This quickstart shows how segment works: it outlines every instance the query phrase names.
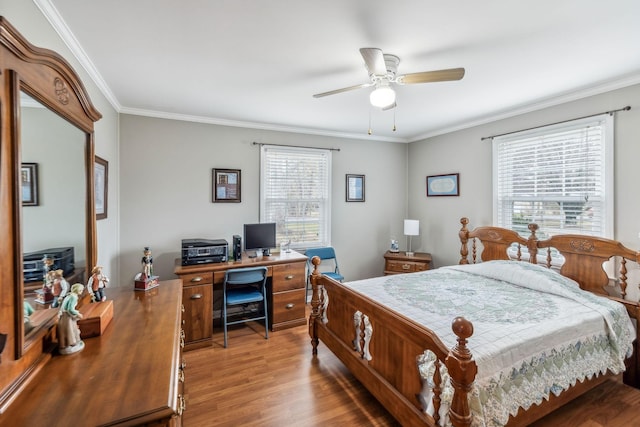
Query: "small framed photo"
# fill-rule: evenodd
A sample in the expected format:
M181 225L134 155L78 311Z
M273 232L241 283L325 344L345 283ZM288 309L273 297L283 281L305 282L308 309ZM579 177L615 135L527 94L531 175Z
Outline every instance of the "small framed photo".
M22 205L25 206L39 206L38 189L38 163L21 163L21 183Z
M108 161L97 156L95 156L94 171L94 188L95 202L96 220L106 219L108 211Z
M435 196L459 196L459 173L452 174L445 174L441 175L427 176L426 180L427 194L428 197Z
M365 175L347 174L346 177L346 202L365 202Z
M238 169L213 169L213 202L241 202L241 171Z

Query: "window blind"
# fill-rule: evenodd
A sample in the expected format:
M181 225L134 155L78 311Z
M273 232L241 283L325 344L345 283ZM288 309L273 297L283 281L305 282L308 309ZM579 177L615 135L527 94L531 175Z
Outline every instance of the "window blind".
M260 218L261 222L275 222L277 243L291 242L291 248L302 248L330 246L331 178L331 150L263 145L261 149L261 185Z
M515 230L526 237L529 233L527 227L529 223L536 222L543 234L540 238L560 233L573 233L612 238L613 186L613 120L610 114L593 117L494 138L493 143L494 171L494 224Z

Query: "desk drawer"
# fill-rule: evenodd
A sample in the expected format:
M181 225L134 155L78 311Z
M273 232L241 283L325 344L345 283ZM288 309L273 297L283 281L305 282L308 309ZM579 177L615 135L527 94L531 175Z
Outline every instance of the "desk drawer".
M305 318L305 289L295 290L273 294L272 305L272 315L270 320L275 324Z
M427 270L427 265L423 262L401 261L396 261L388 260L386 264L386 270L405 273L421 271Z
M304 288L306 283L305 276L305 263L292 263L288 264L284 264L274 265L273 268L272 279L273 293Z
M213 284L213 272L202 272L200 273L195 273L179 275L183 282L183 286L199 285L206 284Z

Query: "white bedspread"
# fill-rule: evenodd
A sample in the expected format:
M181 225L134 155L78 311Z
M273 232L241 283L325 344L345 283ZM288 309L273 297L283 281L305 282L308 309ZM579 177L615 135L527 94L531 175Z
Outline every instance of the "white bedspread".
M345 283L349 287L420 323L436 332L447 346L453 347L456 338L451 329L451 322L457 316L463 316L474 324L474 333L468 344L478 366L478 373L471 401L475 425L501 426L522 407L526 409L586 378L610 371L616 374L624 370L624 358L632 352L632 343L635 332L624 307L618 303L581 290L575 282L543 267L523 262L505 261L491 261L473 265L452 266L424 272L387 276ZM445 415L446 403L441 413Z

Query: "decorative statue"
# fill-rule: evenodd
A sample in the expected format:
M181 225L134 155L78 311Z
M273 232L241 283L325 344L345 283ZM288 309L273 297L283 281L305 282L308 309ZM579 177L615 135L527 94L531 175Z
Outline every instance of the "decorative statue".
M23 300L23 307L24 329L24 333L25 335L29 332L34 329L34 325L32 323L30 319L30 317L35 311L33 307L31 305L27 300Z
M109 280L107 276L102 273L103 267L101 266L95 266L92 270L91 275L87 284L87 289L91 296L91 302L100 302L106 300L105 288L107 287Z
M45 254L43 257L42 261L43 269L43 281L47 282L48 273L57 269L57 267L54 262L54 259L49 255Z
M144 247L144 255L142 258L142 280L150 279L153 275L153 259L151 253L150 247Z
M58 307L60 301L62 301L67 294L69 290L69 284L63 276L63 269L59 269L48 273L52 274L53 278L51 288L53 296L53 299L51 307L54 308Z
M77 320L83 317L81 313L76 308L79 297L84 290L84 285L79 282L71 286L71 290L61 303L58 314L59 320L57 326L57 335L59 347L59 354L66 355L81 351L84 347L84 343L80 337L80 330L77 324Z

